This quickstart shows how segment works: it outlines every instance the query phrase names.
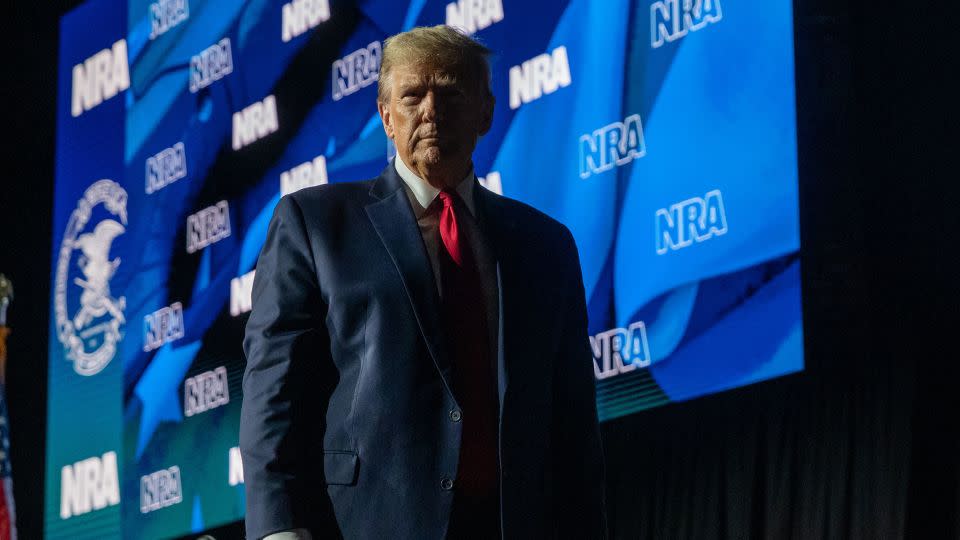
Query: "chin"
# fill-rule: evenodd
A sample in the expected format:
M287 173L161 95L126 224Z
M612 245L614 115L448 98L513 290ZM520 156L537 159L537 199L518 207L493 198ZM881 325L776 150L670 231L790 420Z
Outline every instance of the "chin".
M425 165L431 165L433 166L441 164L443 160L442 158L442 154L438 148L431 148L422 153L419 161Z

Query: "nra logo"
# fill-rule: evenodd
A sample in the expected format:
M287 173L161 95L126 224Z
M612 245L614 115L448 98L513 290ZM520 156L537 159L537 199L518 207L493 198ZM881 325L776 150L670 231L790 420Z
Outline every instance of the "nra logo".
M217 43L209 47L197 55L193 56L190 61L189 91L194 93L231 73L233 69L231 42L229 38L223 38Z
M630 324L627 328L614 328L589 337L594 359L594 372L596 380L601 380L633 371L639 367L648 367L651 362L646 330L643 322L639 321Z
M227 370L223 365L214 370L205 372L186 379L184 383L184 414L188 417L225 405L230 402Z
M230 486L235 486L244 483L244 478L241 455L239 447L231 447L228 452L228 482Z
M169 306L162 308L144 317L144 332L143 351L148 352L156 349L167 343L174 341L184 336L184 324L182 303L175 302Z
M255 269L244 275L231 280L230 309L231 316L238 316L252 310L252 288L255 275Z
M579 174L581 178L586 179L592 174L598 174L609 170L617 166L621 166L645 155L645 145L641 120L639 115L629 115L623 122L615 122L597 129L591 134L582 134L579 141Z
M365 48L359 49L334 62L332 66L332 97L335 102L370 85L378 80L380 64L382 56L382 49L379 41L375 41L368 44Z
M448 3L446 7L446 25L455 28L468 35L497 23L504 19L503 5L501 0L461 0L455 2Z
M304 188L320 185L327 184L328 181L325 156L320 155L311 160L296 166L287 171L281 173L280 181L281 189L281 195L289 194Z
M182 492L181 475L179 467L175 465L166 469L162 469L153 473L141 477L140 490L140 513L147 513L179 503L183 501Z
M187 221L186 248L188 253L193 253L229 236L231 232L228 202L223 200L188 217Z
M278 131L279 127L276 101L274 95L269 95L262 100L251 104L241 111L233 113L233 119L232 146L233 150L238 150L272 133Z
M495 171L491 171L484 177L478 177L478 180L482 186L493 192L501 195L503 194L501 177L499 172Z
M685 36L692 31L697 31L712 23L719 22L722 18L720 0L664 0L654 2L650 9L651 33L651 48L659 48L666 42L672 42Z
M295 0L283 5L282 12L282 41L287 42L322 23L330 18L329 0Z
M185 155L185 147L182 142L178 142L171 147L165 149L153 156L147 158L145 168L145 194L151 194L186 176L187 172L187 165Z
M98 457L91 457L63 467L61 471L61 494L60 519L66 519L119 504L120 498L117 463L117 454L111 450Z
M657 210L655 215L656 249L657 254L661 255L690 246L727 233L727 224L722 197L720 190L714 190L707 193L704 198L696 197Z
M74 66L72 72L72 88L71 113L73 117L77 117L116 95L129 87L130 83L127 50L127 45L125 39L120 39L113 44L112 48L101 50L81 63Z
M522 65L511 67L509 71L509 83L510 91L509 104L511 109L516 109L522 105L538 99L544 95L552 93L571 84L571 76L566 46L561 46L554 49L550 54L544 53L526 61Z
M160 0L157 2L151 3L149 7L149 12L151 27L151 31L149 39L153 40L189 18L189 4L187 0Z

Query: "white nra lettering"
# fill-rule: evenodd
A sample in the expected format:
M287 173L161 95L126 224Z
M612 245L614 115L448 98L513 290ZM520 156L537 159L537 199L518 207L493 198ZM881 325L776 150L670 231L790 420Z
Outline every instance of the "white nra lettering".
M289 194L304 188L320 185L327 184L328 181L325 156L320 155L311 160L296 166L287 171L281 173L280 181L281 187L281 195Z
M594 373L597 381L633 371L639 367L648 367L651 362L645 325L641 320L630 324L627 328L614 328L589 337L594 359Z
M262 100L254 103L242 110L233 114L232 149L238 150L272 133L276 132L279 128L276 100L272 94Z
M664 0L652 2L650 9L651 35L651 48L659 48L666 42L672 42L685 36L691 31L697 31L709 24L719 22L722 18L720 0Z
M645 145L641 120L638 114L628 116L623 122L615 122L597 129L591 134L582 134L579 141L580 158L579 163L579 173L581 178L586 178L593 174L597 174L611 169L616 166L621 166L645 155Z
M283 5L282 12L282 41L287 42L330 18L329 0L295 0Z
M140 513L147 513L182 502L182 487L180 470L177 465L166 468L141 477L140 490Z
M472 34L479 30L484 29L504 19L503 5L501 0L460 0L446 4L446 25L455 28L468 35Z
M238 316L244 313L249 312L252 308L252 288L255 275L255 270L231 280L230 309L231 316Z
M208 371L186 379L184 383L184 414L188 417L228 404L230 400L229 395L229 387L226 368L221 366L212 371Z
M522 105L538 99L545 94L550 94L561 88L569 86L572 82L566 46L561 46L554 49L550 54L544 53L524 62L519 66L510 67L509 76L510 95L509 104L511 109L516 109Z
M501 177L499 172L491 171L484 177L479 177L478 179L481 185L494 192L501 195L503 194Z
M103 49L87 59L82 63L74 66L72 72L72 88L71 113L73 117L77 117L116 95L129 87L130 83L127 50L127 45L125 39L120 39L113 44L111 49Z
M221 201L187 217L187 252L191 254L212 244L224 238L229 237L231 232L228 201Z
M168 307L164 307L144 317L144 332L143 351L148 352L184 336L183 308L181 302L175 302Z
M171 147L165 149L153 156L147 158L146 162L145 189L146 194L151 194L186 176L187 172L187 165L185 155L185 147L182 142L178 142Z
M231 73L233 69L231 42L229 38L223 38L217 43L209 47L197 55L192 56L190 63L189 91L194 93Z
M241 454L239 447L233 447L229 449L228 456L228 481L230 486L235 486L244 483L244 479Z
M72 517L119 504L120 498L116 452L108 451L100 457L91 457L63 467L61 471L61 494L60 519L67 519Z
M187 0L160 0L149 5L149 13L151 25L151 31L149 39L153 40L189 18L189 4Z
M720 190L714 190L707 193L704 198L696 197L674 204L667 208L658 209L655 214L656 252L660 255L692 245L726 233L728 229L722 197Z
M370 85L378 80L382 51L380 41L375 41L370 43L365 47L352 52L341 59L336 60L332 65L332 97L335 102Z

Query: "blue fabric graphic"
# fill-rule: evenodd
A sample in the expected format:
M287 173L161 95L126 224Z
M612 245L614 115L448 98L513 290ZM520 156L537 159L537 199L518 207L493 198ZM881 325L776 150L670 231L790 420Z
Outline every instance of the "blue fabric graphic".
M201 341L183 345L167 344L161 347L137 385L134 392L142 404L139 435L137 441L136 453L139 458L160 421L182 421L181 398L177 391L185 374L201 345Z
M572 1L565 10L553 35L544 49L530 54L548 53L560 46L566 47L571 68L571 84L549 96L522 106L513 118L493 167L505 178L519 180L504 187L504 194L526 201L567 225L573 234L579 248L587 297L593 293L607 252L613 241L613 215L603 210L614 206L616 184L600 177L584 182L579 176L579 155L575 146L581 134L593 132L594 128L621 119L620 104L623 87L624 46L626 39L626 20L622 15L629 7L626 1L592 2Z

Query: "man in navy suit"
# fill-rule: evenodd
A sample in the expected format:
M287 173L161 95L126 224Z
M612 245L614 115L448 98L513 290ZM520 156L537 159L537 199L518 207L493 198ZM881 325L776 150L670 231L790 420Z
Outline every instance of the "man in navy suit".
M532 208L484 189L475 178L471 155L478 139L490 129L494 104L489 82L488 49L453 29L442 26L412 30L386 40L380 71L378 107L386 134L396 144L397 156L375 180L310 187L280 199L258 262L244 344L246 355L240 437L247 497L246 525L248 538L297 539L340 537L361 539L522 538L601 538L606 536L602 459L583 285L575 242L565 226Z

